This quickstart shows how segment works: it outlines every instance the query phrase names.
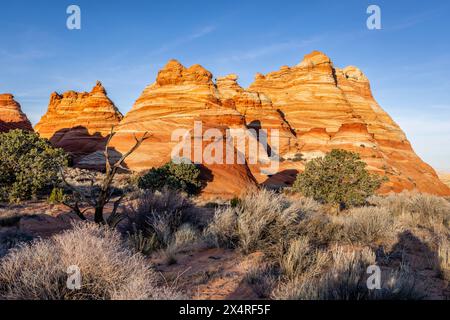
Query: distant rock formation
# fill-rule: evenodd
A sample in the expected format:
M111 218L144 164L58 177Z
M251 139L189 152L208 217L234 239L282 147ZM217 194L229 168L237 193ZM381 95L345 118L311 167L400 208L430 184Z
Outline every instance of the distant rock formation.
M10 130L16 129L20 129L24 130L33 131L32 126L26 115L22 112L20 104L14 100L14 96L11 94L0 94L0 132L6 132Z
M53 145L63 148L74 156L75 164L83 158L83 157L95 152L104 149L106 139L111 131L111 127L118 125L120 121L123 117L114 104L108 97L105 89L99 81L90 92L82 92L68 91L61 95L55 92L51 95L47 113L41 119L34 129L43 137L50 139Z
M322 155L330 150L339 148L358 152L371 171L388 176L390 181L383 186L381 192L385 192L417 189L419 191L442 195L450 195L450 189L439 180L436 172L416 155L402 130L378 104L372 95L368 78L357 68L352 66L341 69L335 68L329 57L317 50L305 56L303 62L293 67L283 67L278 71L264 75L258 74L249 90L265 94L272 102L274 108L280 109L291 128L296 132L299 147L298 152L308 159Z

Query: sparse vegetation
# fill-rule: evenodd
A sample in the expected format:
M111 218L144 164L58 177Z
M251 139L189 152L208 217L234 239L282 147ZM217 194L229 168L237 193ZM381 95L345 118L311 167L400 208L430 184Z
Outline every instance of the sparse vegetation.
M28 200L42 195L51 190L52 186L56 184L58 180L58 171L60 167L67 165L67 156L63 150L52 147L47 140L40 138L36 133L19 130L13 130L6 133L0 133L0 201L18 202L24 200Z
M51 204L59 204L64 202L66 198L66 196L63 189L61 188L56 187L52 189L52 193L51 191L49 198L48 196L48 202Z
M263 189L255 190L231 200L199 205L200 200L166 187L162 191L136 190L127 197L128 201L120 216L126 220L117 226L117 230L84 222L75 225L73 229L45 240L34 240L21 230L22 222L13 215L2 215L0 235L0 298L9 299L144 299L180 297L178 291L161 285L151 266L153 262L164 275L166 284L180 281L192 291L194 283L207 282L224 276L251 286L253 296L265 299L329 299L334 300L421 299L430 294L439 294L439 290L427 291L426 283L442 283L442 288L449 279L448 252L450 202L441 198L412 192L395 195L368 197L367 206L348 208L335 215L328 205L292 192L279 193ZM67 278L65 265L71 263L87 270L87 285L76 291L67 290L61 281ZM376 265L382 269L382 289L370 291L366 285L368 265ZM209 266L199 272L205 276L186 284L195 273L184 264L195 263L198 254L199 263ZM47 201L55 203L66 200L67 194L55 188ZM125 189L111 185L110 192L120 197ZM90 190L89 178L86 183L77 185L79 189ZM213 271L210 267L215 262L225 271ZM232 259L233 269L228 269L230 262L226 259ZM186 279L183 270L190 271ZM49 206L56 210L60 206Z
M154 168L149 171L139 179L138 184L139 188L146 190L157 191L161 191L166 188L173 190L182 191L190 195L198 193L201 187L200 174L200 170L195 164L184 162L177 164L172 161L159 168Z
M118 300L129 299L171 299L181 297L179 293L169 288L159 285L158 276L146 264L142 256L138 254L133 254L123 243L119 233L111 229L88 223L75 224L72 230L63 233L46 240L40 240L11 252L0 261L0 299L55 299L59 300L108 299ZM71 290L66 287L68 266L77 266L82 272L81 290Z
M343 234L345 239L354 244L361 244L376 243L382 240L388 240L394 236L394 219L390 212L384 208L368 207L364 207L360 208L355 208L349 211L348 215L342 219L343 227Z
M335 205L339 209L364 204L369 196L373 195L376 190L380 187L383 180L381 177L369 173L366 169L366 164L362 161L357 153L341 150L333 150L322 158L317 158L310 161L306 164L305 171L298 175L293 187L294 191L302 193L304 196L313 198L318 201Z
M256 250L269 250L274 245L287 238L295 234L296 224L303 213L302 206L298 203L292 204L283 196L267 190L253 191L244 196L236 207L228 207L224 209L220 209L216 211L213 221L205 231L205 237L213 244L228 247L238 247L244 252L248 253Z
M104 218L104 208L112 199L114 195L114 190L112 187L115 177L119 170L128 170L123 166L126 159L135 151L139 148L142 143L150 137L147 131L139 138L134 134L135 144L116 161L113 164L109 153L109 143L115 134L113 126L106 142L104 153L105 163L105 175L98 188L94 188L96 181L93 175L91 178L89 192L68 182L65 176L65 172L61 170L60 174L65 186L72 191L72 197L67 197L63 204L71 208L73 212L79 216L81 220L86 220L85 213L87 209L81 210L79 204L84 204L94 209L94 221L99 224L107 224L112 227L117 226L123 220L123 216L119 214L118 209L125 195L123 192L114 202L114 207L107 221Z

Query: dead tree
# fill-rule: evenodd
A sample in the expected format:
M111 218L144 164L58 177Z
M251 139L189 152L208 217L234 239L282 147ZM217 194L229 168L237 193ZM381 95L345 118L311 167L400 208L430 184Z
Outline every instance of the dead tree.
M73 204L66 201L62 203L69 207L83 220L86 220L85 213L90 207L94 209L94 221L99 224L103 224L107 223L111 226L115 226L120 222L122 218L120 214L118 214L118 209L124 197L123 193L118 199L114 201L112 212L107 221L104 220L104 208L112 199L114 195L114 191L112 185L115 176L119 170L130 171L123 166L126 159L135 151L139 148L142 143L150 137L147 131L140 139L134 133L135 144L128 152L124 153L118 161L111 163L109 155L109 146L111 139L115 136L114 127L112 127L111 132L106 143L104 152L105 162L105 175L101 183L98 191L95 190L95 177L90 177L90 196L87 196L82 190L68 182L64 175L64 172L61 172L61 176L64 183L73 193ZM80 208L80 203L84 203L90 206L86 209L82 210Z

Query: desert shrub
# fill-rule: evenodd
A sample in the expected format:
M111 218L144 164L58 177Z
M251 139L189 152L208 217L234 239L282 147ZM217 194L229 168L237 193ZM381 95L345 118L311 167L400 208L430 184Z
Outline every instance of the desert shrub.
M283 275L290 279L298 277L304 274L307 274L312 277L320 273L322 269L328 262L328 254L315 248L309 242L309 238L303 236L291 241L284 252L280 255L279 262L280 270Z
M235 197L231 199L230 202L230 206L233 207L233 208L238 206L240 202L240 199L236 197Z
M63 189L54 187L52 190L52 191L49 196L47 201L51 204L58 204L64 202L64 201L66 198L66 196Z
M371 244L377 241L389 239L394 235L394 220L390 212L384 208L370 207L353 208L346 216L342 217L343 229L343 234L348 241L352 243L357 243L365 245Z
M334 247L332 251L333 262L331 268L320 277L313 277L307 276L290 279L288 282L282 283L275 289L272 296L274 299L287 300L392 300L396 299L403 300L413 300L422 299L424 296L421 290L417 287L411 272L405 268L396 271L392 271L382 285L380 290L369 290L367 287L367 266L375 264L375 255L370 249L366 248L359 250L346 250L341 247Z
M311 244L316 247L326 246L333 242L339 242L345 239L345 234L344 227L342 224L338 223L327 214L319 212L307 216L299 222L298 226L299 234L303 235L308 237Z
M156 237L154 234L149 237L144 236L143 232L140 230L138 230L133 233L129 233L128 236L128 243L131 248L136 252L141 253L144 255L147 255L156 250L158 244L157 241Z
M296 180L293 186L293 190L299 192L308 197L314 198L315 200L339 206L340 208L364 204L367 197L371 196L381 185L383 179L379 176L370 174L366 169L366 164L362 161L357 153L341 150L333 150L323 158L317 158L310 161L306 164L304 172L298 175Z
M273 290L276 286L280 276L277 267L271 264L267 263L263 263L251 267L247 272L244 279L247 284L251 287L258 297L262 299L269 298Z
M146 264L142 255L132 253L121 240L120 234L109 228L87 223L73 225L73 229L45 240L40 240L12 251L0 261L0 299L25 299L32 300L37 299L80 300L111 299L115 300L130 299L169 299L181 297L178 293L166 287L158 286L157 275ZM67 288L68 275L66 272L69 266L77 266L81 272L81 290L71 290Z
M36 133L20 130L13 130L6 133L0 133L0 201L6 201L15 202L36 197L56 183L58 179L58 169L62 166L67 165L67 156L62 149L53 148L47 140L40 138Z
M439 241L438 248L439 270L443 278L446 279L450 280L450 241L447 239L442 239Z
M181 225L178 229L174 234L173 241L173 245L178 249L180 249L188 247L194 244L199 240L200 236L198 230L197 230L191 225L186 223L186 224Z
M145 238L150 238L155 237L158 249L166 247L174 240L175 234L182 225L190 222L195 210L191 202L184 196L176 191L166 189L160 192L143 191L139 197L132 204L125 208L125 213L128 218L128 223L125 230L131 234L141 231Z
M220 208L215 210L214 216L212 220L205 230L204 233L204 238L208 244L215 247L234 248L238 247L239 241L239 236L237 230L237 215L235 209L232 207L228 207L224 208Z
M200 169L195 164L182 162L176 165L174 162L170 162L159 168L153 168L144 175L139 178L138 185L141 189L156 191L156 190L160 191L167 187L168 189L183 191L189 194L194 194L198 193L201 187L200 174Z
M388 210L395 216L402 216L409 215L412 221L415 225L419 224L423 224L427 226L431 226L437 224L441 224L450 228L450 204L444 198L427 194L423 194L415 192L404 191L404 192L397 194L392 194L385 196L374 196L369 198L369 202L380 207L386 208Z
M184 251L185 252L190 250L201 243L201 239L199 231L190 224L184 224L179 227L167 241L163 247L161 252L166 264L170 265L177 262L177 254Z
M310 208L306 205L304 209L302 202L294 202L290 201L283 196L272 191L264 190L252 191L245 195L236 207L229 207L216 210L214 217L212 221L205 231L205 237L210 240L209 242L220 246L231 247L238 247L245 253L262 250L269 254L273 254L272 246L279 244L284 239L290 239L297 235L298 223Z

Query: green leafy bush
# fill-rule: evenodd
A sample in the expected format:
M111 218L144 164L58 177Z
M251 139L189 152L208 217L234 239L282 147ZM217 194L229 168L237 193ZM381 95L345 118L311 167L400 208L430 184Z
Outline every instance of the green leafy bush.
M380 177L369 173L366 169L366 164L362 161L357 153L341 150L333 150L324 157L312 160L306 164L305 171L297 176L297 178L293 186L293 190L301 193L305 196L314 198L315 200L324 202L330 204L337 205L341 208L349 207L364 204L367 198L372 195L381 185L385 178Z
M37 196L50 187L55 184L58 178L58 167L67 165L67 156L63 150L52 147L47 140L40 138L36 133L19 130L13 130L6 133L0 133L0 201L5 201L16 202L29 199Z
M201 187L200 174L200 169L195 164L189 163L185 163L175 164L174 162L170 162L159 168L154 168L149 171L139 179L138 184L139 188L154 191L161 191L165 188L168 188L172 190L178 190L183 191L189 194L194 194L198 193Z

